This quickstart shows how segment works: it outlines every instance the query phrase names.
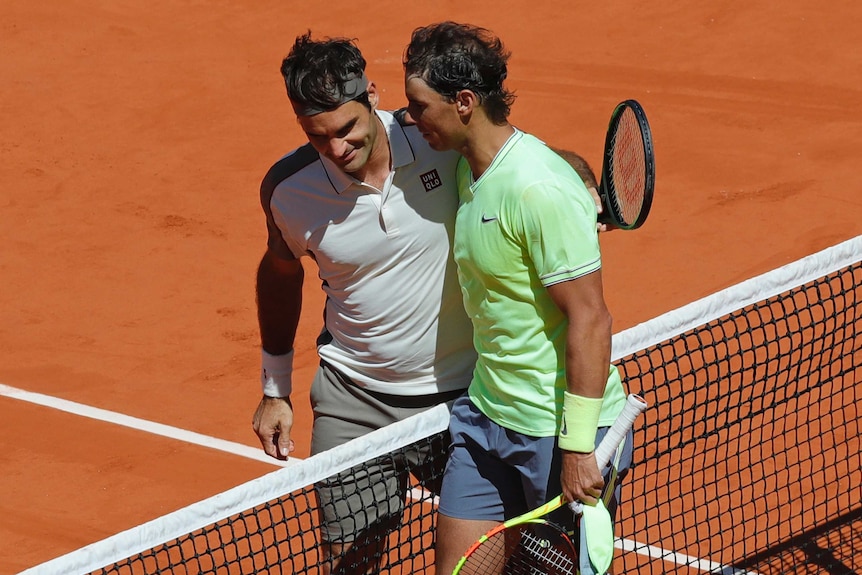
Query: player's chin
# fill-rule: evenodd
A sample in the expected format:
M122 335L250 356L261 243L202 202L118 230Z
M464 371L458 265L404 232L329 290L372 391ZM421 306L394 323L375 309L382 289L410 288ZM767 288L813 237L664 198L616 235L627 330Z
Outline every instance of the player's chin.
M347 173L353 173L363 168L368 159L365 155L355 152L343 161L337 163L342 170Z
M436 151L445 151L449 149L446 145L437 138L432 135L428 135L424 135L424 136L430 148Z

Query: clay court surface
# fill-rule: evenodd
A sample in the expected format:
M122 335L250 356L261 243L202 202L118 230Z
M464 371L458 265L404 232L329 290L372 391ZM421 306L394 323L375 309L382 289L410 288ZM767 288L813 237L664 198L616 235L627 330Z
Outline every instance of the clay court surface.
M368 75L383 89L383 108L402 107L401 53L414 27L446 18L476 23L497 31L511 50L510 85L518 94L512 121L556 146L579 151L598 169L607 118L617 101L634 97L644 105L652 124L658 161L657 196L648 224L639 231L603 235L605 289L617 331L862 233L862 191L858 174L862 137L862 63L857 46L862 3L845 0L818 6L809 2L685 1L672 3L527 1L437 2L208 2L67 0L62 2L2 1L0 17L0 384L252 446L258 445L250 423L259 395L254 273L266 244L258 193L259 180L275 159L304 142L284 93L278 66L298 33L356 37L369 62ZM275 470L267 463L1 396L0 411L0 575L11 574ZM310 419L306 392L316 361L312 336L318 331L322 301L311 265L298 344L296 456L307 456Z

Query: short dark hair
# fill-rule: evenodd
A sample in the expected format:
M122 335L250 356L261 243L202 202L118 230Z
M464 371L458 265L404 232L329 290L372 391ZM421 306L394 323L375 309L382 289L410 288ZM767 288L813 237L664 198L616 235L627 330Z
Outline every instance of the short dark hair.
M506 122L515 98L513 93L504 88L503 84L507 76L507 62L511 54L506 51L501 40L488 30L474 25L446 21L415 29L405 53L403 62L406 75L419 77L438 93L452 102L459 91L467 89L477 94L491 121L498 125Z
M289 99L304 107L310 107L328 111L336 108L345 102L341 97L341 87L350 80L364 74L366 61L352 38L326 38L313 41L310 31L305 34L297 37L289 53L282 61L281 70ZM353 98L370 109L367 91Z

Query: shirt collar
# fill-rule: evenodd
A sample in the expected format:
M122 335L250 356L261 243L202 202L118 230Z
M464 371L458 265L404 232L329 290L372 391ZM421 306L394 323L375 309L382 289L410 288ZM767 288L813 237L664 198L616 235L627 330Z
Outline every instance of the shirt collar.
M513 126L513 132L506 141L497 153L489 166L478 180L474 179L471 171L470 174L470 190L475 194L477 187L486 179L486 176L494 171L499 164L503 162L505 158L511 150L524 137L525 133Z

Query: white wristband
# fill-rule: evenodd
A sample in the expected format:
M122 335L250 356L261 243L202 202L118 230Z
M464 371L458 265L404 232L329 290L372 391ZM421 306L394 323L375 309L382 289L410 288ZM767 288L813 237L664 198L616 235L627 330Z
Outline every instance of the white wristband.
M292 378L294 350L282 355L272 355L262 349L261 376L261 382L263 394L268 397L288 397L292 389Z

